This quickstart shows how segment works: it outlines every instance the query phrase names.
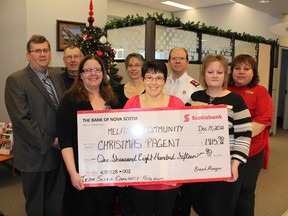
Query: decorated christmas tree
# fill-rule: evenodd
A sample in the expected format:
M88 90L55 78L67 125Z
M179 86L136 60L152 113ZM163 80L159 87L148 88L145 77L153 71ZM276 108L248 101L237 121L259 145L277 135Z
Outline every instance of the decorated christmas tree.
M78 46L79 46L82 51L84 55L91 54L98 55L103 61L107 71L107 73L110 79L110 82L113 88L120 84L122 76L118 74L118 68L116 68L117 64L114 60L116 52L111 46L111 45L107 40L107 35L105 30L93 25L94 20L93 15L93 7L92 0L90 0L89 15L88 20L89 26L81 26L81 34L77 35L74 39L73 43Z

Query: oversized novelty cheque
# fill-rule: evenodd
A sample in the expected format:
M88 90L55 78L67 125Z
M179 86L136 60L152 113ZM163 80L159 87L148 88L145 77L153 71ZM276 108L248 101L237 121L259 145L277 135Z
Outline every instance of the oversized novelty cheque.
M231 178L228 126L227 107L223 105L213 106L186 107L179 109L138 109L116 110L90 111L78 111L77 115L78 127L79 171L86 187L103 186L118 186L161 183L169 184L189 182L212 181L226 180Z

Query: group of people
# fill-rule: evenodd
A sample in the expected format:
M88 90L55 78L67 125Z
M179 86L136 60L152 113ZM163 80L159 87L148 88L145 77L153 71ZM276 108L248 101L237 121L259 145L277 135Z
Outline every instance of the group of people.
M84 56L79 48L74 46L67 46L64 51L63 60L67 69L62 75L49 67L51 56L50 42L42 35L33 35L28 42L26 57L29 63L27 67L10 75L6 80L5 93L5 103L14 128L14 147L15 165L21 173L24 194L26 202L25 207L28 216L86 215L114 216L116 199L119 203L122 216L190 216L191 206L200 216L241 215L247 216L254 215L255 193L258 175L268 152L269 132L272 122L272 100L266 89L260 85L256 60L249 55L242 54L235 57L232 62L229 73L227 60L221 55L207 55L203 62L199 82L188 75L187 70L189 63L188 52L183 48L175 48L170 51L168 63L172 73L169 77L166 64L162 61L152 61L146 62L140 54L134 53L128 55L125 61L125 67L130 81L112 90L107 74L107 70L99 56L93 55ZM226 104L228 112L230 153L231 157L231 179L227 181L190 183L133 185L128 187L85 187L79 174L78 155L77 110L92 110L142 108L176 107Z

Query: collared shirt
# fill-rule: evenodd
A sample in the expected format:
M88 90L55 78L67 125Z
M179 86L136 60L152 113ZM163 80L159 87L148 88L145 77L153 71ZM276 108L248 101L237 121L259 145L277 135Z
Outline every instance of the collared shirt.
M48 76L48 79L47 79L52 88L54 92L54 96L55 96L59 104L59 100L57 96L56 91L52 82L49 76L49 73L48 68L45 73L45 74L42 73L34 68L30 65L29 65L31 68L35 73L43 84L45 88L46 88L43 80L45 76Z
M163 91L167 94L176 96L182 100L184 104L186 104L190 98L192 94L193 93L199 90L202 90L200 83L188 75L186 71L180 78L174 81L172 78L172 74L168 77Z
M61 76L64 82L67 89L69 89L72 85L74 83L75 79L71 77L69 77L67 70L66 68L65 72L61 73Z

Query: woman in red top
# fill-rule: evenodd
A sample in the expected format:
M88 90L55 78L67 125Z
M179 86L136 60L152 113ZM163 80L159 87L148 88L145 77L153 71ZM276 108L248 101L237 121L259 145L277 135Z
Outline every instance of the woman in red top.
M246 54L242 54L235 57L232 62L228 89L242 96L251 114L253 127L252 132L252 136L249 154L249 157L246 164L245 163L244 173L241 186L233 201L236 206L234 215L254 216L255 196L255 191L259 173L262 167L267 168L268 158L269 136L269 130L272 124L273 112L273 106L271 97L265 87L259 85L259 76L255 59L251 56Z
M182 100L174 96L168 95L163 93L163 89L167 78L167 68L164 62L158 61L144 63L142 70L142 76L144 81L145 91L143 94L134 96L127 101L123 109L132 108L148 108L171 107L184 107ZM175 184L171 185L167 184L147 184L145 185L136 185L129 188L129 193L132 199L136 216L150 216L154 215L161 216L171 216L174 205L175 200L178 194L181 184Z

